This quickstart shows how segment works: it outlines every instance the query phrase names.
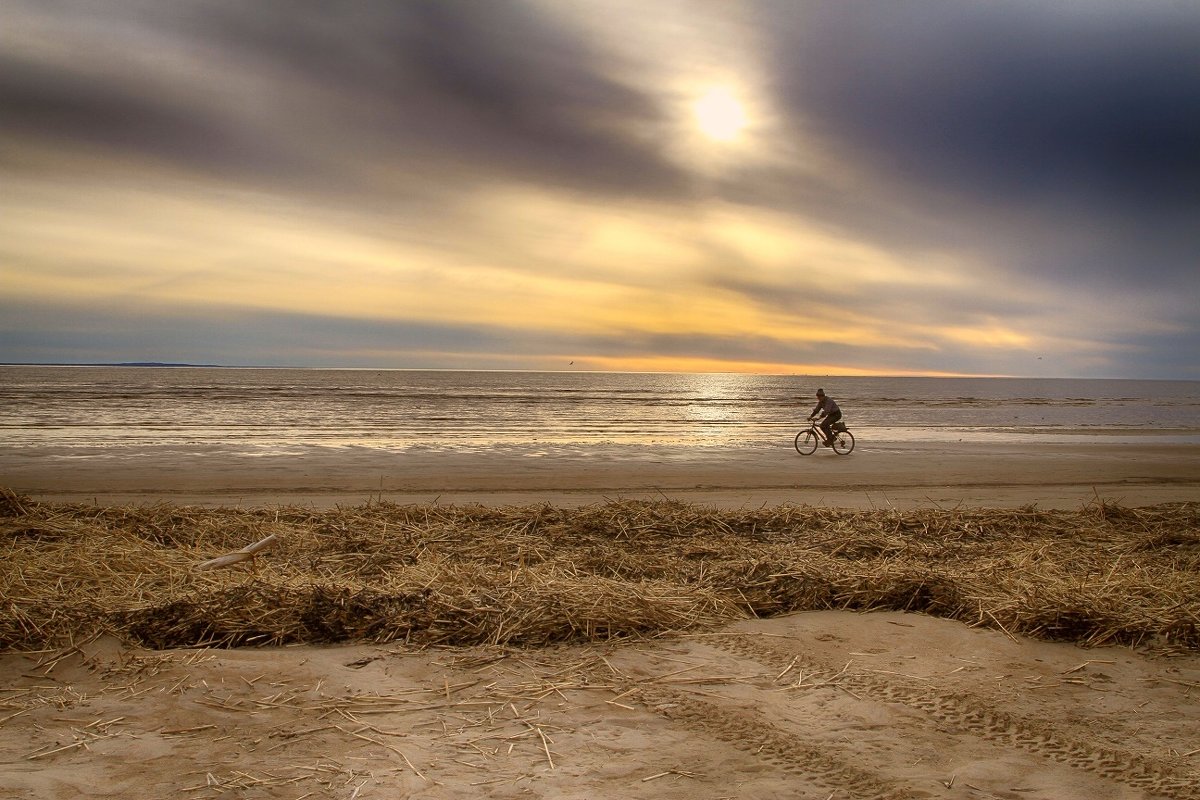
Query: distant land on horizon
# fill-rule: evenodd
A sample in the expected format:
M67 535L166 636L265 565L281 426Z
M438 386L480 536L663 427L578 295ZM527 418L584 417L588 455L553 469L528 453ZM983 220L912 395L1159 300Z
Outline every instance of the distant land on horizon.
M0 366L57 366L84 367L188 367L211 368L221 368L225 365L215 364L206 364L159 362L89 362L85 363L67 362L3 362Z

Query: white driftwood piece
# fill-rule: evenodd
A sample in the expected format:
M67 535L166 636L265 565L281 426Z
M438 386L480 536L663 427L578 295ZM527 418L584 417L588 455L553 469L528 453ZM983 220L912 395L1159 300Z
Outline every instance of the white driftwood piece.
M213 569L247 561L252 561L258 552L272 545L277 538L276 533L271 535L238 551L232 552L213 559L208 560L197 565L196 569L201 570Z

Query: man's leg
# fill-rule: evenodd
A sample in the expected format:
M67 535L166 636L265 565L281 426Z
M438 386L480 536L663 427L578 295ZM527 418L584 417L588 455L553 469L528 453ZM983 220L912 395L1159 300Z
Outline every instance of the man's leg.
M834 435L831 427L843 417L839 411L826 416L820 425L826 437L826 446L832 446L833 439Z

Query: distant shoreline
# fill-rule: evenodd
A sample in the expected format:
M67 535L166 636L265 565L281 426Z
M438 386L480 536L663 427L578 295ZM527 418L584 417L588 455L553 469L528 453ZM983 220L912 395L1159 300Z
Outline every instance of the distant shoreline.
M37 363L1 362L0 366L7 367L133 367L160 368L202 368L233 369L269 369L274 368L263 366L242 367L214 364L172 363L168 362L126 362L104 363Z

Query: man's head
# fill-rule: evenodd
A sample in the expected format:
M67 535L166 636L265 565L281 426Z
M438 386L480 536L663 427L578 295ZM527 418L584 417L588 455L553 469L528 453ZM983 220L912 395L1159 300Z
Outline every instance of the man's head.
M824 388L818 388L816 395L819 398L823 398L825 397L825 393L823 389Z

